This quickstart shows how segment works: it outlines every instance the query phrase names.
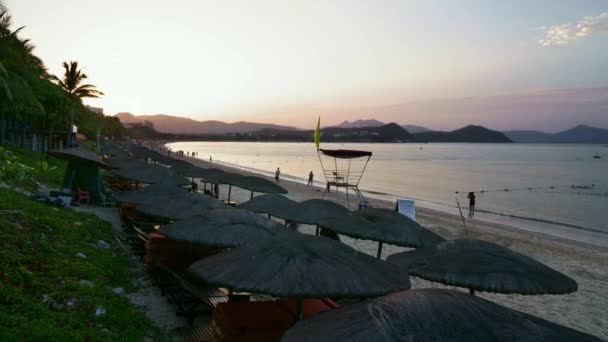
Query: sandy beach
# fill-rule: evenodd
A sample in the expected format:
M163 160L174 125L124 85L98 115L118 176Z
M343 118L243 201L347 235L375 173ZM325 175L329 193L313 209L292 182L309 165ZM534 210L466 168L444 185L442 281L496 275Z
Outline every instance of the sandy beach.
M531 257L573 278L578 282L579 290L573 294L532 296L478 293L478 295L506 306L576 329L595 335L603 339L608 339L608 248L600 247L539 233L532 232L505 225L487 222L476 219L467 219L468 236L496 243ZM466 236L459 216L424 208L417 208L417 222L447 239L461 238ZM310 187L291 181L281 180L279 184L289 192L287 197L297 201L323 197L323 189ZM375 255L377 242L357 240L341 236L342 242L371 255ZM247 174L248 172L195 158L184 156L180 158L205 168L213 167L239 173ZM411 276L412 288L448 288L443 285L427 281ZM249 191L233 188L231 198L239 203L247 201L250 195ZM375 207L394 208L394 203L370 198L370 204ZM344 192L333 192L325 198L344 204L345 200ZM406 249L386 244L383 250L383 257ZM304 233L314 233L314 227L302 225L299 230ZM220 189L220 198L227 198L228 187L223 185ZM158 150L165 144L162 142L149 142L149 146Z

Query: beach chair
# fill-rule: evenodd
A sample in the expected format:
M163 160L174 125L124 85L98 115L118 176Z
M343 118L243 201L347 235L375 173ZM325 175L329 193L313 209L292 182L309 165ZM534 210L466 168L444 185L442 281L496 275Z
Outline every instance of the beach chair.
M406 216L414 221L416 220L416 213L415 202L414 200L404 199L400 199L396 201L396 205L395 210L401 214Z
M83 201L88 205L90 205L90 193L87 191L82 190L81 188L77 188L77 194L76 192L77 198L77 203L83 203Z
M284 332L296 322L297 299L281 299L272 301L243 302L233 301L219 304L213 311L211 325L215 341L279 341ZM303 299L302 304L302 312L304 319L313 316L321 312L337 308L338 304L329 299Z

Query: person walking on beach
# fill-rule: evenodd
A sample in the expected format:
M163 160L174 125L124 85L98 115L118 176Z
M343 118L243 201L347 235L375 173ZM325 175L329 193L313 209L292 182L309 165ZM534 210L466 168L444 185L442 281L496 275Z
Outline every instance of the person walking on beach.
M209 162L212 163L212 157L210 154Z
M469 192L467 196L467 197L469 200L469 217L473 217L474 216L475 208L475 196L474 192Z
M275 172L275 180L278 184L280 177L280 172L281 174L280 168L277 167L276 171Z
M307 186L308 187L313 185L313 181L314 175L312 169L309 174Z

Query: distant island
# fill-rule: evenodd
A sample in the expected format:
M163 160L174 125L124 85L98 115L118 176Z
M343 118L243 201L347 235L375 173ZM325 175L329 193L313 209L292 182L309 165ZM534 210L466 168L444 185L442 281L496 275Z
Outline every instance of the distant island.
M529 130L516 130L504 132L506 136L510 138L513 142L520 143L551 143L594 144L608 144L608 129L597 128L584 125L580 125L571 129L556 133L547 133Z

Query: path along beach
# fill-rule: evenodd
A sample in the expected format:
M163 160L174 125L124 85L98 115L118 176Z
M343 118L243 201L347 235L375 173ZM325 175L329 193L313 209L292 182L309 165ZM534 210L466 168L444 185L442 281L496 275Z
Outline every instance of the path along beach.
M468 236L496 243L531 257L573 278L578 282L579 288L576 293L565 295L548 295L534 296L494 294L479 292L478 295L503 305L576 329L592 334L604 339L608 339L608 248L525 230L506 225L474 219L467 219ZM417 222L447 239L461 238L466 236L460 216L425 208L417 208L416 218ZM322 197L324 189L307 187L303 184L286 180L280 180L280 185L290 192L286 196L293 200L300 201ZM197 158L171 155L180 158L204 168L212 167L243 174L253 174L246 171L226 166L216 162L212 163ZM377 249L377 243L369 241L357 240L341 236L343 242L363 252L374 255ZM411 276L412 288L451 288L440 284L430 282ZM232 187L231 200L241 203L249 200L250 192ZM395 203L372 198L368 201L374 207L394 208ZM383 257L406 250L405 248L385 244L383 251ZM332 191L326 198L345 205L345 193ZM164 146L165 142L150 142L146 144L158 151ZM228 186L220 186L220 199L227 199ZM314 234L315 227L302 225L299 231Z

